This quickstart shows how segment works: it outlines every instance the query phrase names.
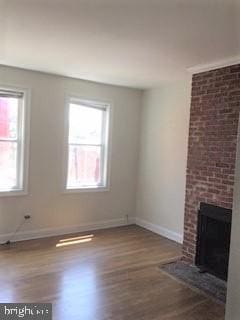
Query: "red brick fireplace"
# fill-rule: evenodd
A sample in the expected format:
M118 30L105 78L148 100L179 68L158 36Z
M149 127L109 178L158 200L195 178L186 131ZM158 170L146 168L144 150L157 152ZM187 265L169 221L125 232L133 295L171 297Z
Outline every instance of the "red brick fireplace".
M183 256L184 260L191 263L195 262L196 248L197 224L197 215L199 206L201 202L211 204L225 208L231 209L233 201L233 191L238 122L240 106L240 65L231 66L219 69L194 75L192 81L192 94L190 118L186 187L185 212Z

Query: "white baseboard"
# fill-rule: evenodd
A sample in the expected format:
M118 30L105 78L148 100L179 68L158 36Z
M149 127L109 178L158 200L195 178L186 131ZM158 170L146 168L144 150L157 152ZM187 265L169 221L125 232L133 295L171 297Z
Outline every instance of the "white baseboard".
M149 222L145 220L139 218L135 218L136 224L144 228L162 236L174 241L182 244L183 242L183 235L155 224Z
M120 219L114 219L102 221L96 223L82 224L77 226L73 226L46 228L35 230L27 230L18 232L12 239L12 233L2 234L0 236L0 243L4 243L8 240L11 239L12 242L42 238L61 235L82 232L84 232L121 226L134 224L138 225L155 233L179 243L183 243L183 236L173 231L139 218L130 217L127 222L124 218Z
M19 241L35 239L48 237L74 233L81 232L91 231L96 230L122 226L127 225L135 224L135 218L132 217L127 220L127 223L125 218L119 219L114 219L102 221L95 223L84 224L76 226L73 226L46 228L35 230L19 231L12 239L12 233L2 234L0 236L0 243L4 243L11 238L11 242L15 242Z

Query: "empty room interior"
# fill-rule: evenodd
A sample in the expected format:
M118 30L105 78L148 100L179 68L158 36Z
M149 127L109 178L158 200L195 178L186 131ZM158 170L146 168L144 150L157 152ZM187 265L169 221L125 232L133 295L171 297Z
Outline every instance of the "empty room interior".
M71 320L240 320L240 140L239 120L240 104L240 0L0 0L0 319Z

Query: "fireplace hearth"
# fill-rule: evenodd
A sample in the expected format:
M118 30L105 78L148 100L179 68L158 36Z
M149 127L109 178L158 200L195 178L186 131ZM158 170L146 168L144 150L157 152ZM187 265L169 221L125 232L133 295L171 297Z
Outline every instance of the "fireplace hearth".
M205 271L210 273L224 280L227 280L229 255L230 246L231 228L232 210L204 203L201 203L198 215L198 226L197 241L196 260L196 264L200 269L201 271Z

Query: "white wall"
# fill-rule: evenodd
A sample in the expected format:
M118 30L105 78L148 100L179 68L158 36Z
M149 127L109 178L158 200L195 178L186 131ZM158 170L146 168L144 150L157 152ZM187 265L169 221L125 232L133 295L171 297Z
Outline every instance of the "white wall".
M145 91L143 98L143 104L141 124L141 140L138 191L137 198L137 211L138 223L162 234L178 241L182 240L184 220L185 184L186 174L187 152L188 134L190 107L190 86L191 80L188 79L180 83L170 84L161 88Z
M25 213L30 213L32 217L31 221L24 226L21 237L34 236L36 230L44 229L45 234L72 231L74 227L78 230L79 226L97 224L104 226L105 221L117 224L125 221L125 215L133 216L135 213L138 148L141 101L142 91L120 87L104 85L57 76L0 66L0 85L8 85L27 88L31 89L31 123L30 146L29 191L28 196L6 197L0 197L0 241L8 237L4 235L12 232L21 221ZM62 181L64 121L64 98L66 93L73 93L84 97L113 101L113 119L111 165L110 192L71 194L63 194L61 189ZM27 236L24 231L30 232Z
M229 267L228 290L227 299L226 316L226 320L239 320L240 316L240 131L239 129L238 140L237 156L236 167L235 181L234 192L234 196L232 224L231 246L230 263Z

